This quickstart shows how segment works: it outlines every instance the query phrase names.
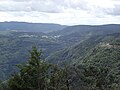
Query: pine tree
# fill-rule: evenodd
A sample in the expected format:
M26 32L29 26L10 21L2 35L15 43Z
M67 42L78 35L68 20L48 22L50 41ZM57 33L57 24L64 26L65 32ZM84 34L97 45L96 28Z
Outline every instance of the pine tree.
M33 47L32 51L30 51L30 57L28 61L29 62L24 65L20 64L16 66L19 67L20 71L12 76L9 81L8 84L8 85L10 89L11 90L69 90L67 79L67 75L68 75L67 71L64 70L66 69L61 68L56 65L53 65L45 62L44 58L42 58L42 50L38 51L36 47Z
M45 86L45 81L47 77L47 71L49 67L49 64L46 64L44 60L41 60L42 53L41 49L39 52L36 47L35 48L34 46L32 51L30 51L30 57L27 64L23 65L22 64L16 65L20 68L20 72L14 75L13 76L9 81L9 86L11 89L12 90L43 90Z

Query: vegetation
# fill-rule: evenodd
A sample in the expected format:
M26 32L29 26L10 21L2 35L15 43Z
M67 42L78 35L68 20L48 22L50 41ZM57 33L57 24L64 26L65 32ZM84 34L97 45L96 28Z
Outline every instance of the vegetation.
M42 36L46 35L47 34L39 33L34 33L28 32L30 33L22 32L5 31L3 33L1 30L0 35L0 74L1 72L0 76L0 80L4 80L8 79L9 76L16 71L15 65L21 63L26 62L26 61L28 58L28 53L27 55L28 50L31 50L31 47L34 45L38 46L38 48L41 48L44 52L44 56L47 57L50 53L55 52L55 51L63 48L64 46L59 43L58 41L51 37L49 38L43 38ZM29 37L30 36L32 37Z
M33 51L30 52L31 55L29 60L27 64L23 65L18 65L19 69L20 67L20 72L18 73L13 75L8 82L8 86L10 89L11 90L67 90L68 86L67 88L66 78L66 74L65 70L58 68L57 66L46 63L44 59L41 59L41 55L42 55L41 51L36 51L38 50L34 47L33 46Z
M77 25L79 26L72 26L68 27L63 30L55 32L45 34L45 33L26 32L6 31L0 31L0 86L0 90L120 90L120 40L119 25L105 25L98 27L100 26L81 26ZM34 46L32 50L31 52L30 50L30 57L28 57L27 51L31 49L31 48L34 45L38 46L38 51ZM39 49L42 49L44 53L44 57L42 51L40 50ZM16 63L17 65L18 68L15 67Z
M117 88L119 88L118 82L116 82L116 77L112 72L111 74L111 69L106 67L98 67L94 65L88 65L84 64L72 66L59 67L59 66L47 63L45 60L44 60L41 49L39 52L34 46L32 51L30 51L30 56L28 61L25 65L21 64L17 65L18 68L19 66L20 71L14 74L13 74L9 80L1 83L1 90L74 90L96 90L117 90Z

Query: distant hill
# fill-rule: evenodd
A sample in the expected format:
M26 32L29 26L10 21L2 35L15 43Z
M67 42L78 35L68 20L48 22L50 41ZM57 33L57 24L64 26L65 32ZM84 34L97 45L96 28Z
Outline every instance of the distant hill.
M56 31L49 33L51 36L60 36L58 39L60 42L64 44L65 43L67 43L69 47L70 44L70 46L78 42L84 41L85 40L93 36L100 35L104 35L116 33L120 33L120 24L109 24L107 25L83 25L69 26L65 28L62 30Z
M104 34L110 34L114 32L120 32L120 24L109 24L105 25L81 25L69 26L63 29L63 30L51 32L50 34L56 35L60 34L59 35L65 36L63 35L69 35L73 33L79 33L84 34L89 33L93 33L98 35L99 34L103 35Z
M116 33L120 32L120 25L104 25L97 26L83 25L79 25L75 26L69 26L63 29L64 30L56 31L49 33L49 35L55 36L59 35L60 36L57 40L62 44L66 44L64 45L68 47L63 49L52 54L47 58L49 62L56 63L54 64L59 63L61 63L65 61L66 64L66 62L75 63L76 59L81 58L83 57L81 56L86 54L84 53L88 52L84 49L88 48L91 49L95 46L97 42L101 42L98 40L97 41L98 37L98 36L110 34L108 33ZM117 26L117 28L115 31L116 26ZM90 45L89 46L89 47L86 46ZM113 27L112 29L110 28Z
M0 22L0 31L9 30L15 30L21 32L42 32L46 33L54 31L61 30L67 26L63 25L56 24L42 23L34 23L20 22Z

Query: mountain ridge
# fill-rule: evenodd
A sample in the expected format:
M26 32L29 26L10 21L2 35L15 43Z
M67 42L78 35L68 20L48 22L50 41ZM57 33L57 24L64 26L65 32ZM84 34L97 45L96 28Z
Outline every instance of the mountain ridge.
M46 33L51 32L56 30L60 30L66 27L65 25L56 24L48 23L36 23L22 22L17 22L13 21L15 22L0 22L0 30L3 30L1 31L6 30L16 30L22 32L42 32Z

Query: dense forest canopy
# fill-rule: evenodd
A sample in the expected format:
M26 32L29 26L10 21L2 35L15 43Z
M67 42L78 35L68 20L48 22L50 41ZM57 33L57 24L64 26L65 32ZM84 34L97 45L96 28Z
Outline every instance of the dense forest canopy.
M31 52L30 50L30 56L27 63L23 65L24 64L20 64L16 66L20 69L18 73L13 74L9 80L5 82L1 83L1 90L74 90L96 90L119 90L120 88L118 83L120 82L115 78L117 78L115 74L113 73L111 73L111 69L106 66L102 67L98 67L93 64L93 65L84 64L72 66L68 66L60 67L57 65L50 64L46 62L42 55L42 52L37 50L35 46Z

